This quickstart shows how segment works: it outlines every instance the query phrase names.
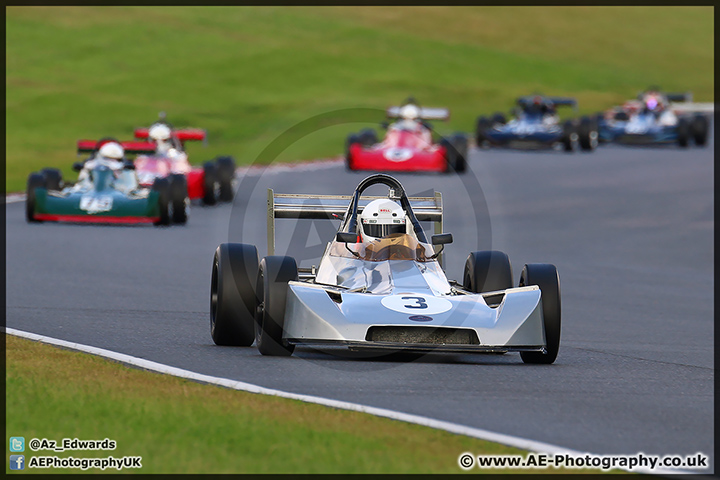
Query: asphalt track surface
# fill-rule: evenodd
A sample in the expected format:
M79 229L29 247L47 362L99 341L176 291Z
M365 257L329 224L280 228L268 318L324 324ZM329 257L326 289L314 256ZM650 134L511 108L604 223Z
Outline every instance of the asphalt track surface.
M213 376L234 379L276 389L397 410L598 454L713 454L713 164L713 145L705 149L602 147L592 154L495 150L472 150L466 176L398 174L409 194L442 191L445 205L445 231L454 233L455 242L446 249L447 277L458 279L470 250L493 248L509 253L517 283L523 263L543 262L556 264L561 278L563 321L560 353L554 366L525 365L517 354L495 355L432 354L419 357L383 357L299 348L291 358L262 357L254 347L215 347L209 334L209 298L211 263L217 245L229 241L257 244L261 257L266 253L266 189L271 186L276 192L349 194L366 174L346 172L340 163L239 175L240 192L233 205L193 206L187 226L166 228L39 224L25 223L23 202L7 205L7 327L106 349ZM277 252L295 255L308 267L339 222L278 220Z

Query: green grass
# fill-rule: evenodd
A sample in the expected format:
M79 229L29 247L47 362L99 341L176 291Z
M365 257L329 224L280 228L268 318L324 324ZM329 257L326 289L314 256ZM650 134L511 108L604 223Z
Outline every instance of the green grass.
M292 400L240 392L131 368L97 357L7 335L6 376L6 444L11 436L25 436L26 444L33 438L59 440L66 438L116 440L117 448L113 451L33 452L26 448L26 463L35 455L49 455L97 458L104 457L142 456L142 473L462 473L456 462L461 453L488 454L525 454L521 450L411 424ZM81 472L77 470L33 470L37 473ZM549 473L565 473L569 471L549 469ZM134 474L138 470L123 470Z
M76 139L109 136L129 138L132 128L150 124L162 110L176 126L198 126L209 130L209 147L188 146L194 162L229 152L241 163L252 163L263 148L287 128L307 118L341 108L369 107L382 109L413 94L426 106L448 106L453 114L449 123L436 125L440 132L470 131L478 114L509 110L516 96L536 92L577 96L581 112L595 112L623 101L653 83L667 90L693 91L697 101L713 101L714 22L711 7L6 7L6 143L8 191L22 191L28 172L47 166L59 166L70 176ZM279 159L286 161L340 155L346 134L365 124L357 123L321 130L283 152Z

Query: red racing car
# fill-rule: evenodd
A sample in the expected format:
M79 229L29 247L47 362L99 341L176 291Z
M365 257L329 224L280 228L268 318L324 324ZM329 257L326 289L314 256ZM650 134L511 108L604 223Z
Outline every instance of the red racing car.
M421 171L449 173L454 172L461 173L465 171L468 146L468 140L465 134L457 133L447 138L442 137L438 143L433 142L431 126L425 120L446 120L450 117L447 109L419 107L409 99L402 107L390 107L387 111L388 118L398 119L393 124L385 125L387 133L383 141L379 142L374 129L366 129L357 134L348 135L346 147L346 165L349 170L367 170L383 172L412 172Z
M174 129L171 124L164 121L165 116L161 115L161 119L148 128L136 128L134 134L136 139L146 140L155 147L152 154L138 156L135 161L135 166L141 185L152 185L155 179L180 174L185 176L187 193L190 200L201 199L205 205L213 205L219 200L223 202L231 202L233 198L232 182L235 174L235 163L233 158L229 156L220 156L215 159L204 163L202 167L194 167L189 163L187 154L184 149L184 142L189 141L205 141L207 136L205 130L194 128Z

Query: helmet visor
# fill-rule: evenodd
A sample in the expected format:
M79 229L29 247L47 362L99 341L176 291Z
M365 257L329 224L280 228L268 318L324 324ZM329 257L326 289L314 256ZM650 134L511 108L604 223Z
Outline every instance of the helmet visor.
M382 238L388 235L393 234L401 233L406 233L406 229L405 224L378 224L364 223L363 226L364 233L368 236L376 238Z

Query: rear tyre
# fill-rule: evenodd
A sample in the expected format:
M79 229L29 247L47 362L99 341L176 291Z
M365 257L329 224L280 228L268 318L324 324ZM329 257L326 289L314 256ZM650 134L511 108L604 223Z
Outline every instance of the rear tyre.
M476 143L477 147L480 147L488 140L485 134L486 131L491 128L491 121L485 116L481 116L477 118L476 127Z
M288 282L292 280L297 281L298 277L297 265L294 259L288 256L267 256L260 261L258 271L256 290L261 305L257 308L255 318L255 338L258 349L262 355L279 356L289 356L293 353L295 346L286 342L283 337Z
M255 312L258 304L255 289L255 284L258 268L257 248L253 245L244 244L224 243L217 248L214 256L211 281L210 312L210 333L215 345L234 346L251 346L255 338Z
M378 143L378 138L376 132L372 129L368 128L360 131L358 138L360 143L365 147L370 147Z
M520 279L519 286L538 285L541 291L543 316L546 344L546 353L538 352L521 352L522 362L536 364L552 364L556 359L559 348L561 329L561 303L559 277L555 266L550 264L527 264L523 269Z
M573 124L572 120L567 120L563 125L563 135L561 141L564 151L569 152L573 152L574 148L574 140L576 139L577 135L574 124Z
M156 178L151 189L158 192L159 219L154 224L157 226L166 226L170 224L170 220L169 207L171 199L170 184L168 178Z
M188 197L187 182L186 177L181 174L174 174L170 176L170 200L172 207L172 219L173 223L184 224L187 222L187 207L186 198Z
M504 114L500 112L497 112L492 116L491 123L495 124L504 125L508 122L507 121L506 118Z
M586 116L581 118L577 132L579 145L583 151L592 151L597 147L598 141L598 134L597 123L590 118Z
M203 203L206 205L215 205L217 202L217 198L215 188L218 181L218 175L216 163L209 161L204 163L203 168L204 173L203 180Z
M629 121L629 116L627 112L623 111L619 111L614 114L614 120L619 121Z
M61 190L63 187L63 183L62 174L60 170L55 168L44 168L41 173L45 179L45 187L49 190Z
M233 190L232 183L235 173L235 162L233 158L229 156L223 156L217 158L217 169L219 181L219 200L222 202L232 202L233 198Z
M477 251L470 253L466 261L463 276L463 288L474 293L480 293L507 289L513 287L513 281L512 270L509 258L504 252L498 251Z
M360 143L359 135L355 134L350 134L347 138L346 143L345 162L347 170L351 171L354 170L352 158L351 157L350 148L353 144Z
M705 146L707 142L708 133L709 129L709 122L707 116L700 114L698 114L693 117L691 128L694 141L697 146Z
M688 147L691 134L690 128L690 124L689 120L685 117L678 118L677 131L677 139L678 145L682 148Z
M40 223L41 221L36 219L35 214L36 197L35 192L36 188L45 188L45 176L39 173L32 173L28 176L26 192L26 219L28 223Z

